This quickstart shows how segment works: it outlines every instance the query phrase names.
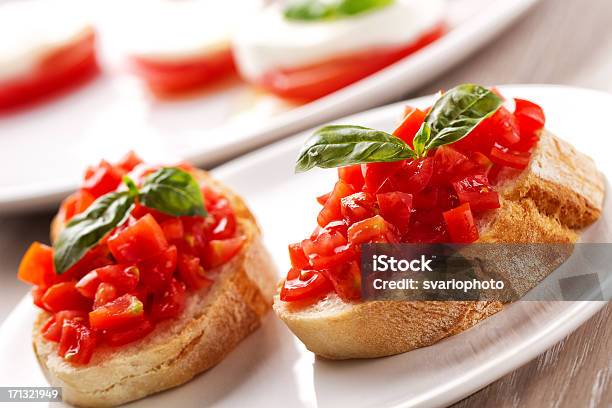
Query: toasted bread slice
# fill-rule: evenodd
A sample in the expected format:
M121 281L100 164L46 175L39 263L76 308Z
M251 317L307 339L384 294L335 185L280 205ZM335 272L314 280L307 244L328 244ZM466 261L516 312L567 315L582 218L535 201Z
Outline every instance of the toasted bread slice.
M306 308L298 308L275 297L274 310L311 352L330 359L367 358L391 355L430 345L446 337L463 331L502 309L503 303L496 301L437 302L431 301L424 302L378 301L355 303L344 303L334 294ZM592 160L547 131L543 133L528 168L523 171L508 170L502 174L499 186L501 207L485 215L479 221L480 242L540 242L573 243L578 237L578 230L595 221L601 213L604 194L604 183Z
M205 172L198 172L197 178L215 186L228 197L237 216L240 232L247 237L247 242L240 253L229 262L219 268L217 279L210 289L188 295L185 310L179 319L160 322L152 333L140 340L117 348L104 346L96 350L90 363L85 366L73 366L57 355L57 343L47 341L41 336L40 329L48 317L47 313L41 313L35 323L33 331L33 346L41 366L51 384L63 387L63 399L75 405L90 407L116 406L182 384L221 361L240 341L260 326L262 319L271 306L276 280L275 268L267 251L263 246L258 226L242 199L210 178ZM57 237L62 227L56 219L52 226L52 238Z

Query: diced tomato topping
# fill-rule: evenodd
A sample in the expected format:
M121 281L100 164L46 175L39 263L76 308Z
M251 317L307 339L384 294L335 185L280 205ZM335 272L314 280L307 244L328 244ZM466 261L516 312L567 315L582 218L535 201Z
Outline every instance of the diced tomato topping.
M284 301L295 301L320 297L330 292L333 288L331 282L323 273L310 270L301 271L292 267L280 291L280 299Z
M165 288L168 284L177 266L177 258L178 254L177 247L172 244L169 248L157 255L142 262L138 266L141 272L140 276L144 287L153 292L157 292Z
M378 192L388 179L391 176L403 165L403 162L391 162L387 163L372 163L362 164L361 167L365 182L363 190L374 194Z
M143 318L144 314L144 307L142 302L136 296L128 294L124 294L111 302L101 306L93 310L89 313L89 320L91 327L97 330L114 330L126 328L132 325L138 324Z
M359 300L361 296L361 275L359 266L356 261L352 261L347 264L344 264L334 268L328 269L324 269L322 272L331 282L335 291L343 301L348 302Z
M199 290L210 286L213 282L207 275L201 263L200 258L186 253L179 254L177 266L182 282L185 282L188 287L193 290Z
M468 176L458 181L452 183L453 187L455 190L461 203L469 203L471 209L475 211L495 209L500 207L499 199L499 195L490 184L486 176L482 175L475 175L473 176Z
M346 197L341 198L341 212L343 219L347 221L350 224L374 216L377 212L375 196L369 193L363 192L359 192Z
M495 163L500 165L518 169L523 169L529 164L530 158L530 154L527 152L521 152L512 150L509 148L502 146L498 144L495 144L490 153L491 160Z
M96 338L94 333L83 322L72 319L67 319L63 321L62 330L59 346L59 355L73 364L85 364L89 363L96 345Z
M390 178L389 188L384 191L380 188L379 192L399 191L407 193L417 193L424 190L429 184L433 174L434 166L434 159L429 157L426 158L413 160L404 162L403 164Z
M79 190L68 197L63 201L60 207L60 210L58 215L63 222L66 223L71 220L74 216L79 214L83 212L95 201L95 197L91 194L84 190Z
M184 230L182 222L180 218L171 218L164 221L160 224L165 237L168 242L180 241L184 235Z
M93 308L95 309L105 305L116 299L118 296L118 292L116 287L109 283L103 282L99 284L95 294Z
M338 173L339 179L353 186L354 189L359 190L363 187L364 183L364 179L360 165L353 165L349 166L343 167L338 168Z
M545 116L543 110L539 105L523 99L515 99L515 110L514 115L516 116L520 130L522 135L531 135L544 127L545 121Z
M173 278L171 282L163 293L156 294L154 298L151 310L151 317L154 321L158 321L179 316L184 308L186 293L186 287L184 283Z
M399 192L391 192L387 193L377 194L376 198L380 209L380 215L387 221L394 225L401 232L406 231L409 225L412 207L412 195L407 193Z
M358 222L351 225L348 230L348 239L351 244L355 245L367 243L392 243L397 242L397 234L395 228L382 217L379 215Z
M127 329L120 331L107 331L104 335L105 342L111 346L116 347L124 345L142 339L153 331L155 327L153 323L146 318L136 325Z
M75 286L77 282L71 281L66 282L61 282L53 285L46 290L41 300L47 310L54 312L58 312L62 310L89 310L92 304L91 300L81 295Z
M477 240L479 236L477 227L476 227L469 203L465 203L457 207L443 213L443 214L448 230L450 236L453 242L462 243L470 243Z
M121 170L115 167L106 161L102 160L98 166L94 166L87 169L85 179L82 186L82 189L97 198L105 194L116 190L119 185L122 181L123 174Z
M238 220L228 197L209 185L201 184L200 188L208 215L175 217L136 203L127 220L105 236L68 270L59 275L55 274L52 248L37 242L31 245L22 260L18 274L20 279L34 285L31 291L34 304L52 314L41 330L43 336L50 341L63 342L60 353L76 364L86 364L96 346L96 339L113 346L118 346L138 340L151 332L160 321L179 317L184 309L188 294L186 290L202 290L212 285L221 267L239 254L248 238L240 233ZM129 172L132 179L139 183L150 173L162 167L143 164L134 153L130 152L116 166L104 161L87 171L85 187L64 201L59 215L62 222L85 210L97 196L115 190L123 175ZM192 173L195 169L187 164L180 164L181 169ZM311 268L302 250L302 267ZM65 334L63 329L65 321L71 321ZM336 198L339 212L341 195Z
M420 128L423 123L426 116L426 113L416 108L406 107L404 113L404 117L400 125L393 131L393 135L397 136L412 147L414 137Z
M302 287L304 281L313 278L312 272L322 273L331 283L334 291L345 301L359 299L359 259L362 244L407 242L412 243L468 243L477 241L479 234L474 216L483 216L481 212L500 208L500 198L495 186L506 168L524 169L530 161L531 152L538 141L545 119L540 107L530 102L517 99L514 113L503 106L479 124L461 140L426 151L423 157L392 162L370 163L361 164L361 179L354 165L338 169L338 181L332 192L316 199L325 206L317 218L317 227L307 240L290 246L291 265L284 291L292 284ZM393 133L410 145L431 108L421 110L406 106L403 120ZM296 307L308 304L321 295L315 291L313 297L297 296ZM305 278L300 276L300 271L308 271Z
M149 213L132 224L112 235L108 240L108 247L115 258L120 262L137 262L157 255L168 248L168 243L160 226Z
M301 243L297 243L288 245L288 250L291 263L292 267L299 269L306 269L310 266L307 258L302 247Z
M317 202L321 205L325 205L331 194L331 192L320 195L316 197Z
M129 151L126 155L122 157L116 165L118 167L122 169L126 173L130 172L137 166L143 163L142 159L133 151Z
M215 268L226 263L239 253L246 241L246 236L237 236L239 237L221 240L213 240L209 241L206 255L203 260L206 268Z
M325 226L330 222L342 218L341 209L341 199L356 192L354 188L349 184L339 179L335 184L334 188L324 206L317 217L317 221L320 226Z
M59 342L61 338L63 323L66 320L75 320L81 322L87 322L87 313L83 311L79 311L63 310L52 315L41 329L41 333L45 339L56 342Z
M53 248L35 241L30 246L21 260L18 271L18 278L24 282L43 287L48 287L53 283L56 276L53 261Z

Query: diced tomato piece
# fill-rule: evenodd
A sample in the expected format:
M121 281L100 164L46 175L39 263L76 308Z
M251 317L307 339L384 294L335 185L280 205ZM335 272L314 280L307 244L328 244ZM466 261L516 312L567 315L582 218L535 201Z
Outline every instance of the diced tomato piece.
M390 177L390 183L391 191L399 191L407 193L417 193L425 189L428 185L432 177L434 169L434 159L430 157L421 159L417 159L409 161L405 161L401 167ZM383 193L388 191L379 191Z
M470 153L469 154L469 159L473 162L477 164L484 174L485 173L493 166L493 162L484 154L479 152L472 152Z
M65 223L71 220L74 216L79 214L83 212L95 201L95 197L91 194L84 190L79 190L66 198L62 203L60 207L59 214L60 219Z
M323 227L332 221L337 220L342 218L341 209L341 199L356 192L354 188L349 184L341 180L337 181L331 194L317 218L318 224Z
M475 172L481 172L480 166L468 159L468 157L461 152L449 146L442 146L437 148L434 157L434 179L436 183L444 183L449 181L449 179L456 178L468 174L472 174Z
M211 240L208 244L208 250L203 260L205 268L215 268L226 263L227 262L240 252L246 240L246 236L237 236L239 237L221 240Z
M77 282L71 281L66 282L61 282L53 285L47 289L41 300L47 310L58 312L62 310L89 310L92 304L91 300L81 295L75 286Z
M206 236L206 232L209 226L206 218L194 216L196 217L182 217L184 232L184 236L181 245L177 244L177 248L199 257L206 253L208 244L208 239Z
M348 239L351 244L355 245L367 243L383 243L387 242L392 243L397 242L397 234L394 227L379 215L375 216L356 223L350 226L348 230Z
M433 207L437 207L438 203L438 197L440 190L440 186L430 185L422 191L417 194L413 194L413 200L412 204L413 208L422 209L430 209Z
M46 306L42 303L42 299L46 291L46 287L35 286L33 286L30 292L33 299L33 303L39 308L47 310Z
M478 230L475 224L469 203L465 203L457 207L443 213L443 215L451 240L458 243L470 243L476 241L479 236Z
M41 332L44 338L50 341L59 342L61 338L63 323L66 320L75 320L81 322L86 322L87 318L87 313L83 311L73 311L68 310L64 311L59 311L50 317L41 329Z
M209 209L209 215L213 218L213 222L208 229L207 236L209 240L220 240L232 238L236 232L236 218L229 202L226 198L219 199L216 204Z
M324 295L330 292L333 288L331 282L323 273L309 270L305 271L301 271L292 267L280 291L280 300L289 302L316 298Z
M288 249L290 259L292 267L299 269L306 269L310 266L308 260L300 243L293 244L289 244Z
M321 269L326 268L343 263L351 259L355 256L354 250L347 243L347 241L342 234L337 231L322 231L316 238L303 240L301 245L310 265L315 269Z
M453 187L455 190L461 203L469 203L471 209L475 211L495 209L500 207L499 199L499 195L490 184L486 176L482 175L475 175L473 176L468 176L461 180L452 183Z
M339 179L353 186L354 190L360 190L364 184L364 180L360 165L357 164L338 168L338 173Z
M130 214L128 225L132 225L135 221L142 218L147 215L151 215L158 223L162 223L167 220L172 219L171 216L154 209L149 208L140 204L141 203L136 203Z
M150 290L155 292L165 288L167 284L170 280L177 266L177 250L176 246L172 245L169 248L158 255L138 264L141 271L141 280L144 286Z
M493 162L500 165L514 168L518 169L522 169L526 168L530 161L531 155L527 152L522 152L516 151L500 145L496 143L491 150L490 157Z
M514 115L502 106L491 116L483 121L468 135L459 141L453 144L453 148L467 152L479 151L483 153L488 153L495 142L498 142L509 147L520 140L520 130Z
M151 309L151 317L154 321L158 321L179 316L184 309L186 288L184 283L173 278L171 282L164 292L155 295Z
M337 232L341 234L341 235L345 237L347 236L348 224L346 220L337 220L331 222L322 228L317 225L317 231L311 235L311 240L317 237L321 234L326 232L331 233Z
M39 242L33 242L24 255L20 263L18 271L18 278L24 282L43 287L47 287L53 284L56 276L53 261L53 249L50 247Z
M449 239L445 221L439 208L426 208L414 210L411 219L411 225L407 232L402 239L406 242L417 243L438 243L449 242Z
M89 167L86 172L85 179L82 185L82 189L97 198L105 194L116 190L119 185L122 181L123 173L120 169L116 168L103 159L98 166Z
M115 347L120 346L142 339L154 330L155 326L150 320L144 319L135 326L121 331L109 331L104 334L104 341L111 346Z
M111 236L108 240L108 247L115 258L120 262L137 262L157 255L168 248L168 243L160 226L150 214L148 214L135 222Z
M321 205L325 205L331 194L331 192L320 195L316 197L317 202Z
M140 280L140 271L138 267L134 265L124 264L116 264L102 267L95 270L99 278L103 282L110 283L121 293L129 292L135 288Z
M94 300L96 293L97 289L101 282L102 282L98 275L97 271L93 270L87 274L82 278L78 281L75 287L83 296Z
M118 292L116 288L111 283L101 282L98 287L95 294L93 308L95 309L105 305L116 299L118 296Z
M104 245L104 238L99 244L91 249L75 264L65 272L57 277L56 280L66 281L73 279L79 279L91 271L100 267L112 264L114 263L110 258L110 252L105 244Z
M131 171L138 165L143 163L142 159L131 149L127 154L120 159L116 166L120 168L127 173Z
M213 282L213 280L207 277L206 272L201 264L200 258L186 253L179 253L177 264L177 268L182 281L186 284L189 289L198 290L211 286Z
M374 216L377 210L375 196L369 193L363 192L359 192L346 197L341 198L341 212L342 216L347 222L349 224Z
M522 137L530 135L542 129L545 124L545 116L542 108L538 105L529 101L515 98L515 110L514 114L518 122Z
M402 167L403 163L401 160L397 162L379 163L370 163L362 164L361 166L365 184L364 185L363 190L374 194L380 192L381 187L389 177L391 177L396 171Z
M61 339L59 343L59 355L72 364L85 364L89 363L96 345L96 338L94 333L83 323L79 321L71 319L63 320Z
M426 113L416 108L406 107L404 113L404 117L401 124L393 131L393 135L397 136L412 147L413 147L413 141L414 137L420 128L423 123L426 116Z
M89 320L91 327L97 330L114 330L126 328L140 323L144 315L144 307L142 302L136 296L129 294L124 294L111 302L97 308L89 313Z
M184 230L182 222L180 218L171 218L164 221L160 224L165 237L168 242L177 241L181 240L184 234Z
M349 302L361 299L361 276L359 264L354 261L348 263L335 268L327 269L322 271L331 282L335 291L344 302Z
M411 194L400 192L392 192L388 193L376 194L377 201L380 209L380 214L384 219L392 224L401 232L406 231L409 225L412 207L413 198Z

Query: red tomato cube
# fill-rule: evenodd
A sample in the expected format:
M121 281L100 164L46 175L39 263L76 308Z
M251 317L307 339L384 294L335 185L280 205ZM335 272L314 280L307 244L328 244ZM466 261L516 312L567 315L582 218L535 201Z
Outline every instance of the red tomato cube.
M447 228L449 234L452 241L458 243L470 243L476 241L479 236L478 230L475 224L469 203L465 203L457 207L443 213L443 215Z
M123 229L118 231L108 239L108 246L113 256L120 262L124 262L128 263L141 261L157 255L168 248L168 243L161 228L154 218L149 213L132 224Z

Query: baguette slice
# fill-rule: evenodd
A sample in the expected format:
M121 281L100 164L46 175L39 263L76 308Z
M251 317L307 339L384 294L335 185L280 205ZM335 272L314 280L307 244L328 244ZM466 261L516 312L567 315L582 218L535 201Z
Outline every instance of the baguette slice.
M368 358L392 355L431 345L444 338L465 330L502 309L503 303L496 301L461 301L450 302L428 301L409 302L393 301L376 301L360 303L344 303L334 294L306 308L299 309L275 297L274 310L307 348L318 355L331 359ZM480 242L536 243L540 242L573 243L578 239L578 230L597 220L602 210L604 191L603 179L590 158L578 152L570 145L545 130L529 164L524 171L509 170L502 173L499 187L501 208L490 212L479 220Z
M263 245L259 229L252 215L240 197L211 179L204 171L198 171L196 178L218 188L230 201L237 217L240 231L248 239L241 252L228 263L220 267L217 279L210 289L188 295L185 310L180 318L159 323L153 332L139 341L117 348L103 346L95 351L90 363L85 366L72 366L57 355L57 343L46 341L39 332L48 316L47 312L40 313L33 327L33 347L41 366L50 383L62 387L64 400L74 405L90 407L116 406L184 383L218 363L244 338L259 327L264 316L270 308L276 281L275 268L267 251ZM57 236L63 227L56 217L52 225L52 240Z

